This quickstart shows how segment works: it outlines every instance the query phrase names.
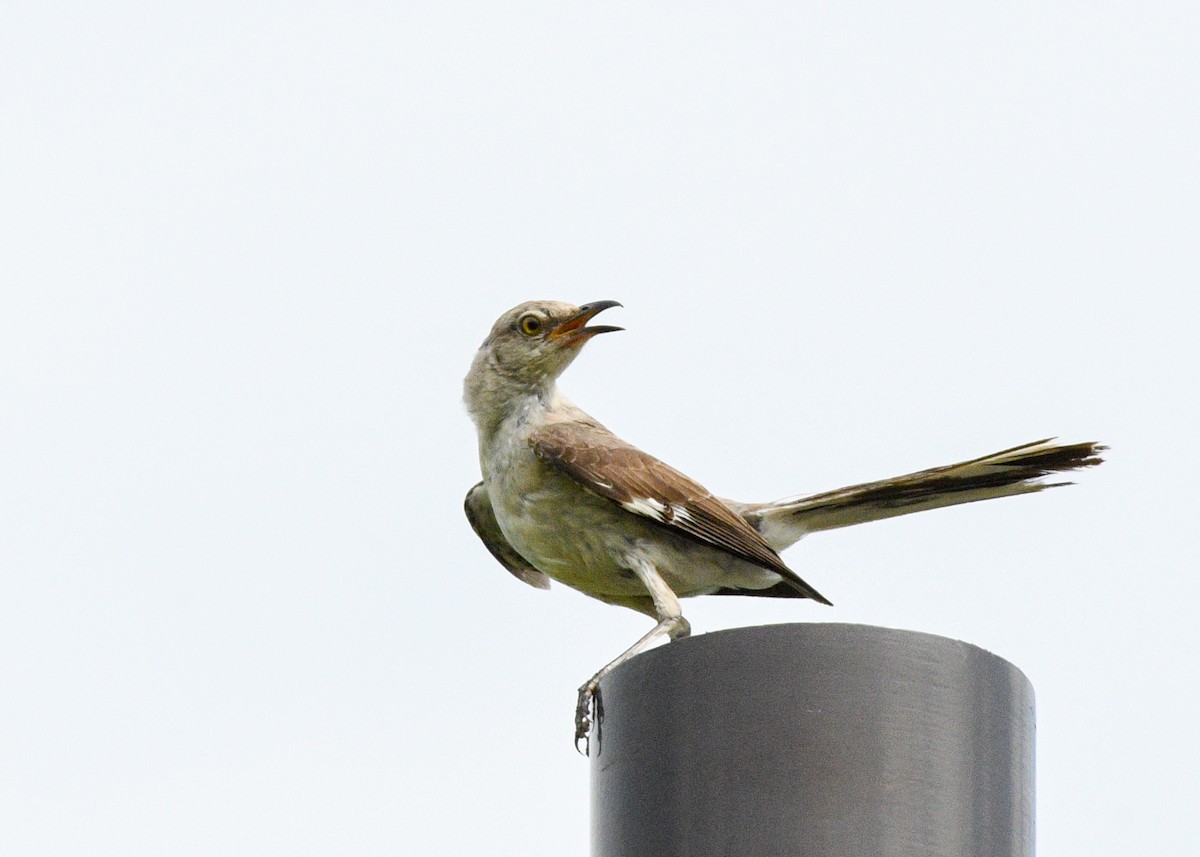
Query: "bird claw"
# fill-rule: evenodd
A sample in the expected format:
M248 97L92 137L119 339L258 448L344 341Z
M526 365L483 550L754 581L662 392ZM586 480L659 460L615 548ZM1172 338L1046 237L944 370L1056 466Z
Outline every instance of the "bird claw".
M585 756L590 756L590 734L594 723L592 717L593 705L596 712L596 723L599 719L598 688L598 682L594 679L588 682L579 689L575 714L575 745L577 752Z

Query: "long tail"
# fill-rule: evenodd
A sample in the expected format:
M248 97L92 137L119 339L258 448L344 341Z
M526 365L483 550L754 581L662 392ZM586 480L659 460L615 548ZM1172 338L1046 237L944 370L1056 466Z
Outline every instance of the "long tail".
M806 534L925 510L995 498L1034 492L1071 483L1041 481L1046 477L1100 464L1105 446L1092 442L1056 446L1051 438L1030 443L968 461L800 498L761 504L739 504L739 510L776 550L783 550Z

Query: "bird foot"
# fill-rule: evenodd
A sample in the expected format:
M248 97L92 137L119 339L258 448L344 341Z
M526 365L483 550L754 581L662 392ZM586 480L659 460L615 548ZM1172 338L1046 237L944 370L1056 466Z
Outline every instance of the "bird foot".
M690 636L691 626L681 614L661 618L654 628L618 657L604 667L579 688L575 716L575 749L585 756L590 756L590 737L593 725L599 729L603 713L600 691L600 681L617 667L644 650L658 638L666 634L671 640Z
M598 691L599 685L598 677L594 677L579 688L575 716L575 748L580 754L586 756L590 755L590 734L593 726L592 713L595 708L597 723L599 719Z

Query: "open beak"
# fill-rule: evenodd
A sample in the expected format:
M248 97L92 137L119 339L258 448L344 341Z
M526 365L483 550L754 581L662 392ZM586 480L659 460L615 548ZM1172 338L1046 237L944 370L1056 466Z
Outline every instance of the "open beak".
M621 327L605 325L585 326L589 320L605 309L622 306L618 301L605 300L587 304L579 308L577 313L555 327L549 334L549 340L561 340L565 338L572 344L585 341L595 335L602 333L621 331Z

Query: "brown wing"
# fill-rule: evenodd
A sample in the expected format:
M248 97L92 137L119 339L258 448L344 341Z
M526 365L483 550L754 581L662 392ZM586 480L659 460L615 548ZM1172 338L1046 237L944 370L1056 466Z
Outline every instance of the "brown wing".
M613 501L629 512L644 516L678 534L775 572L808 597L826 604L831 603L788 568L757 531L698 483L650 455L623 441L601 426L582 422L569 422L549 425L534 432L530 440L537 455L599 495Z
M536 569L518 553L506 539L497 522L488 492L481 481L470 489L465 499L464 508L468 520L477 535L492 555L514 576L535 588L550 589L550 579L542 572Z

